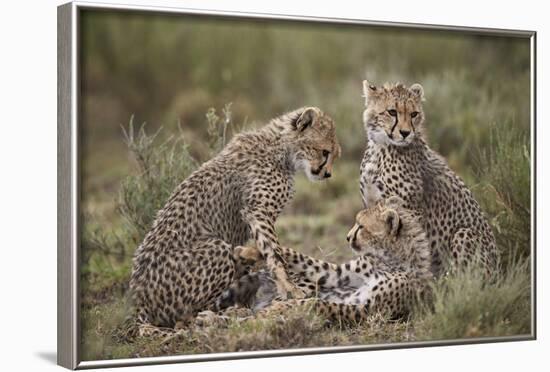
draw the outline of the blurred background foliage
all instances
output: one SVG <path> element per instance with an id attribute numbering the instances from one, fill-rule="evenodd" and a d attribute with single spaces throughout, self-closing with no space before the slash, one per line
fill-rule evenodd
<path id="1" fill-rule="evenodd" d="M 474 192 L 491 222 L 504 258 L 503 275 L 522 276 L 524 285 L 529 285 L 527 260 L 530 252 L 530 43 L 528 39 L 436 30 L 427 31 L 399 28 L 190 16 L 156 15 L 133 12 L 84 11 L 81 17 L 81 171 L 83 236 L 82 247 L 82 296 L 85 354 L 88 359 L 127 356 L 137 352 L 129 346 L 112 346 L 106 334 L 125 313 L 124 298 L 131 267 L 131 257 L 157 211 L 171 192 L 196 166 L 211 157 L 235 132 L 260 125 L 273 117 L 300 106 L 316 105 L 334 117 L 343 152 L 330 181 L 312 185 L 302 176 L 297 177 L 297 195 L 278 222 L 277 229 L 283 243 L 307 253 L 337 262 L 351 258 L 344 237 L 361 205 L 358 186 L 359 165 L 366 141 L 361 119 L 363 103 L 361 81 L 366 78 L 377 84 L 392 81 L 423 84 L 426 94 L 426 129 L 431 147 L 440 152 Z M 519 295 L 522 305 L 512 317 L 496 310 L 487 331 L 479 324 L 478 307 L 470 307 L 471 319 L 463 319 L 450 330 L 440 328 L 437 334 L 455 338 L 466 336 L 455 329 L 480 330 L 480 335 L 528 332 L 528 321 L 505 328 L 514 319 L 528 317 L 527 297 Z M 449 309 L 416 322 L 419 337 L 429 338 L 430 328 L 455 312 Z M 452 293 L 454 302 L 462 303 L 462 288 L 484 289 L 476 283 L 465 287 L 463 280 L 447 281 L 438 293 Z M 405 340 L 401 326 L 391 335 L 377 326 L 371 341 Z M 511 281 L 505 277 L 491 293 L 506 293 Z M 163 351 L 140 345 L 140 355 L 160 355 Z M 521 289 L 514 278 L 513 299 Z M 370 342 L 362 337 L 357 342 Z"/>

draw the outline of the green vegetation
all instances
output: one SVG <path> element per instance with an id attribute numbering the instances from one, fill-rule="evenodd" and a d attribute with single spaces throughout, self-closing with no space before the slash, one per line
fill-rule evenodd
<path id="1" fill-rule="evenodd" d="M 529 58 L 528 40 L 451 33 L 286 23 L 200 19 L 196 17 L 161 17 L 129 13 L 87 12 L 83 15 L 81 35 L 83 44 L 82 65 L 82 262 L 81 281 L 83 356 L 85 360 L 143 356 L 376 343 L 525 334 L 530 333 L 530 203 Z M 140 340 L 130 344 L 112 337 L 130 309 L 126 295 L 132 256 L 158 211 L 174 189 L 191 171 L 218 151 L 237 131 L 254 127 L 283 112 L 304 105 L 318 105 L 335 118 L 344 156 L 336 163 L 332 179 L 313 185 L 301 175 L 296 179 L 296 196 L 276 225 L 282 243 L 314 256 L 339 263 L 352 257 L 344 239 L 361 204 L 358 188 L 358 169 L 365 143 L 362 122 L 361 80 L 366 77 L 372 82 L 398 81 L 423 83 L 426 94 L 426 129 L 431 146 L 446 157 L 451 167 L 460 174 L 479 200 L 492 225 L 503 256 L 502 270 L 489 280 L 474 270 L 446 276 L 433 284 L 433 304 L 419 307 L 409 319 L 394 323 L 374 314 L 370 321 L 356 326 L 330 325 L 321 318 L 300 308 L 274 319 L 232 320 L 226 325 L 187 330 L 169 340 Z"/>
<path id="2" fill-rule="evenodd" d="M 423 340 L 439 340 L 475 337 L 517 335 L 529 333 L 531 324 L 530 291 L 531 278 L 528 262 L 520 261 L 511 264 L 491 279 L 486 278 L 479 270 L 472 268 L 464 272 L 458 272 L 440 279 L 433 285 L 433 304 L 421 306 L 414 316 L 412 323 L 417 338 Z"/>

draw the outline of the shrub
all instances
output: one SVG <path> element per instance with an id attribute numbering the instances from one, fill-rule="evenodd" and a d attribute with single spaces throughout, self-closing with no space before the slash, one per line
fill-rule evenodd
<path id="1" fill-rule="evenodd" d="M 495 233 L 496 240 L 502 254 L 502 262 L 505 267 L 509 267 L 508 262 L 526 258 L 530 256 L 531 218 L 530 210 L 531 196 L 529 132 L 511 121 L 491 126 L 489 141 L 489 145 L 482 148 L 479 152 L 477 167 L 478 176 L 481 181 L 476 190 L 476 196 L 480 201 L 485 212 L 489 214 L 491 224 Z"/>
<path id="2" fill-rule="evenodd" d="M 147 134 L 144 123 L 136 131 L 132 117 L 127 128 L 122 128 L 124 140 L 137 170 L 122 180 L 116 202 L 117 219 L 121 222 L 109 227 L 95 216 L 83 216 L 82 263 L 81 275 L 84 293 L 100 291 L 118 282 L 127 283 L 131 268 L 131 255 L 149 229 L 158 210 L 162 208 L 178 184 L 183 180 L 197 167 L 197 162 L 189 155 L 188 146 L 181 136 L 170 136 L 161 140 L 161 128 L 151 135 Z"/>
<path id="3" fill-rule="evenodd" d="M 178 184 L 184 180 L 197 166 L 197 162 L 189 155 L 188 146 L 184 141 L 182 136 L 170 136 L 159 144 L 158 139 L 161 129 L 152 135 L 147 135 L 144 123 L 139 130 L 135 131 L 132 118 L 127 129 L 123 128 L 125 142 L 137 165 L 137 172 L 127 177 L 122 182 L 120 189 L 117 209 L 126 222 L 126 227 L 131 232 L 136 231 L 138 240 L 141 240 L 150 227 L 157 211 L 162 208 Z"/>
<path id="4" fill-rule="evenodd" d="M 528 260 L 511 263 L 502 272 L 497 272 L 493 278 L 487 278 L 481 270 L 477 270 L 475 266 L 440 278 L 432 285 L 433 303 L 421 305 L 415 313 L 413 322 L 417 333 L 417 339 L 422 340 L 462 339 L 462 338 L 529 334 L 531 325 L 530 308 L 530 297 L 531 279 Z"/>
<path id="5" fill-rule="evenodd" d="M 115 228 L 105 226 L 92 216 L 84 216 L 84 224 L 82 257 L 83 267 L 82 273 L 85 278 L 84 284 L 89 285 L 91 281 L 98 281 L 103 285 L 108 285 L 112 280 L 127 278 L 130 272 L 130 256 L 150 228 L 157 212 L 162 208 L 176 187 L 198 167 L 198 162 L 191 156 L 188 145 L 184 140 L 181 130 L 178 136 L 173 135 L 166 137 L 161 137 L 162 127 L 152 134 L 147 134 L 144 122 L 137 130 L 134 125 L 134 118 L 131 117 L 127 128 L 122 127 L 123 138 L 136 169 L 121 182 L 116 202 L 117 215 L 121 220 L 121 224 Z M 218 116 L 214 107 L 208 110 L 206 116 L 208 134 L 210 138 L 210 151 L 212 155 L 221 150 L 231 135 L 232 123 L 231 103 L 222 108 L 222 117 Z M 95 278 L 91 278 L 91 273 Z"/>

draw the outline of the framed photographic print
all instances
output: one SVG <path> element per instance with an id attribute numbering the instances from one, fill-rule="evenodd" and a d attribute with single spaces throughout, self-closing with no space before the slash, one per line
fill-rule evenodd
<path id="1" fill-rule="evenodd" d="M 529 340 L 536 339 L 535 308 L 535 32 L 321 18 L 72 2 L 58 7 L 58 364 L 71 369 L 444 345 Z"/>

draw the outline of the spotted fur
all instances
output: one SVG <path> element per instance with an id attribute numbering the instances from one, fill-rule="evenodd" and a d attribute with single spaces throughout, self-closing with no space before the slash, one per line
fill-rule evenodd
<path id="1" fill-rule="evenodd" d="M 186 321 L 200 311 L 211 308 L 222 292 L 230 286 L 238 270 L 234 255 L 234 249 L 253 239 L 275 283 L 278 296 L 299 298 L 304 295 L 288 279 L 274 227 L 276 219 L 293 194 L 293 177 L 300 169 L 312 180 L 326 179 L 331 176 L 333 161 L 340 153 L 333 120 L 319 109 L 313 107 L 298 109 L 274 119 L 263 128 L 237 135 L 217 156 L 205 163 L 178 186 L 164 207 L 158 213 L 152 226 L 134 255 L 130 287 L 139 323 L 145 325 L 171 327 Z"/>
<path id="2" fill-rule="evenodd" d="M 410 211 L 403 207 L 403 201 L 396 197 L 392 197 L 358 213 L 355 224 L 348 234 L 348 239 L 350 246 L 358 258 L 339 265 L 326 262 L 310 257 L 286 247 L 281 248 L 288 271 L 310 297 L 306 299 L 281 301 L 276 299 L 268 306 L 263 305 L 254 307 L 263 316 L 277 312 L 283 312 L 295 306 L 310 305 L 328 318 L 346 321 L 361 321 L 375 312 L 379 312 L 388 317 L 399 317 L 408 313 L 417 297 L 427 294 L 428 285 L 432 277 L 430 269 L 430 247 L 420 220 Z M 239 283 L 246 288 L 240 288 L 238 293 L 253 293 L 248 286 L 253 282 L 247 279 Z M 257 299 L 263 296 L 257 296 L 240 301 L 241 305 L 257 305 Z M 262 280 L 254 283 L 253 288 L 263 287 Z M 244 278 L 254 277 L 254 273 Z"/>
<path id="3" fill-rule="evenodd" d="M 368 207 L 380 200 L 393 196 L 397 196 L 403 199 L 407 208 L 413 211 L 422 219 L 432 253 L 432 272 L 437 276 L 446 271 L 451 267 L 463 267 L 474 261 L 480 264 L 488 274 L 498 268 L 499 256 L 493 233 L 478 203 L 462 179 L 451 170 L 443 158 L 428 146 L 423 134 L 425 116 L 422 105 L 424 98 L 424 92 L 421 84 L 415 84 L 408 88 L 401 84 L 389 84 L 379 87 L 364 81 L 365 110 L 363 116 L 368 141 L 361 165 L 360 188 L 364 204 Z"/>

